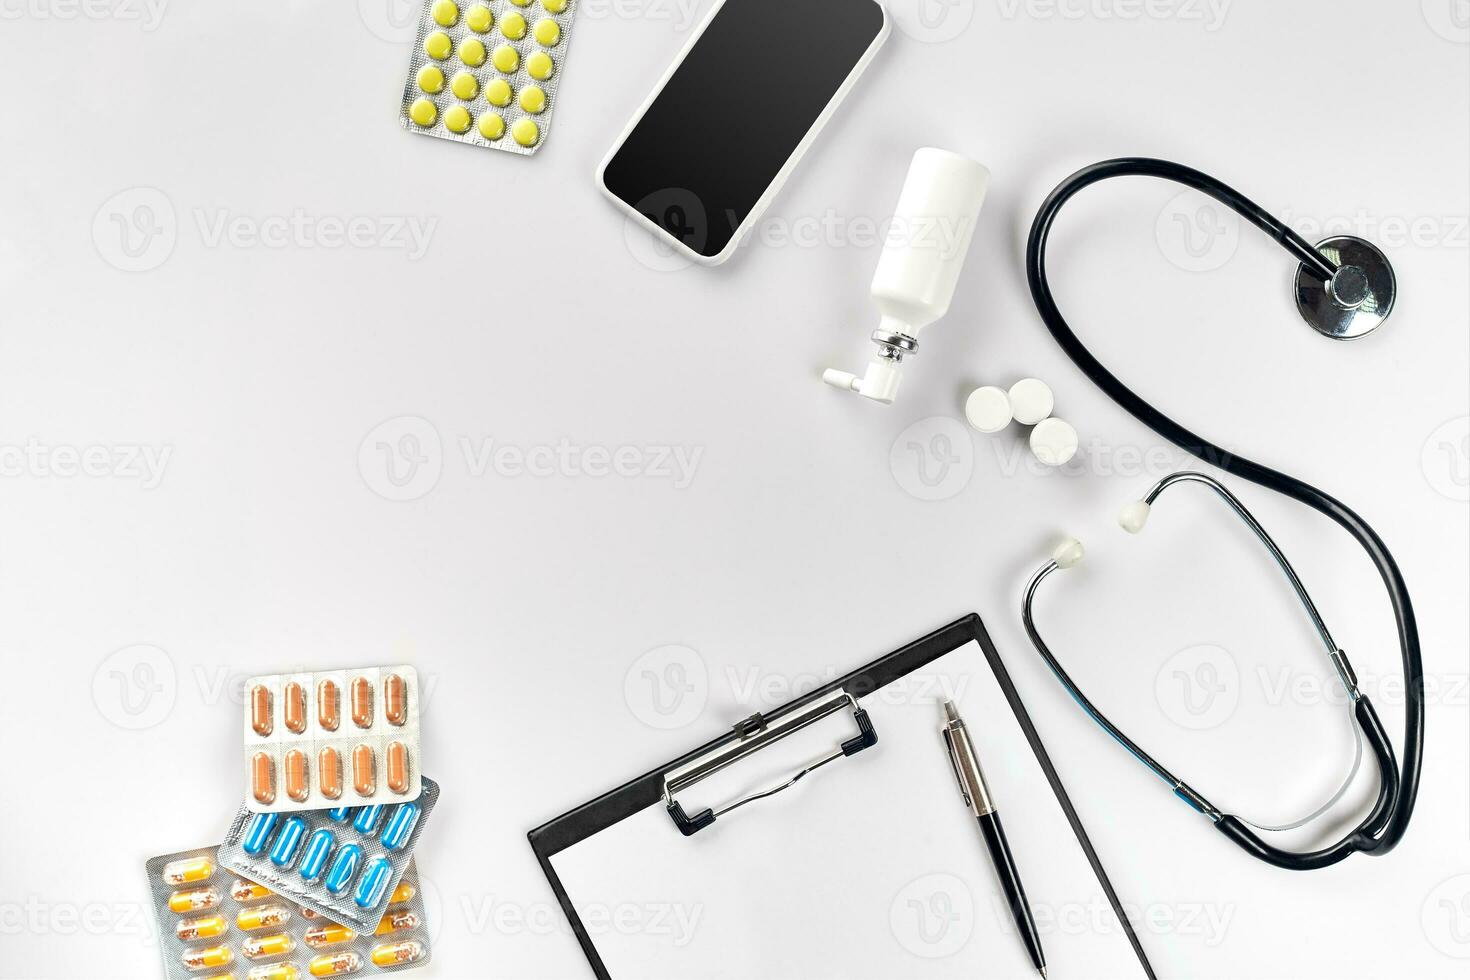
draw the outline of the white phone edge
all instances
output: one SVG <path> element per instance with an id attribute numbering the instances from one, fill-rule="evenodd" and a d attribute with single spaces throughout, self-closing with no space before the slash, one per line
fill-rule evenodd
<path id="1" fill-rule="evenodd" d="M 641 227 L 658 236 L 691 262 L 712 267 L 726 262 L 741 245 L 752 227 L 763 215 L 793 171 L 891 33 L 891 19 L 883 0 L 870 0 L 882 11 L 882 24 L 876 35 L 748 214 L 735 231 L 725 249 L 712 257 L 696 252 L 609 190 L 604 179 L 605 169 L 687 56 L 727 0 L 717 1 L 635 113 L 631 116 L 618 137 L 596 168 L 595 179 L 598 188 L 617 208 L 638 221 Z"/>

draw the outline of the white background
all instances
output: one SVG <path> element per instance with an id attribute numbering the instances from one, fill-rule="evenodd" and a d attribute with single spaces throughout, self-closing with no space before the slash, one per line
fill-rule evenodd
<path id="1" fill-rule="evenodd" d="M 594 164 L 698 21 L 664 0 L 582 1 L 549 141 L 533 159 L 404 134 L 396 118 L 415 7 L 355 4 L 3 0 L 0 47 L 7 97 L 0 153 L 0 703 L 0 975 L 155 977 L 144 859 L 219 839 L 238 798 L 240 679 L 265 670 L 414 660 L 427 682 L 425 754 L 444 797 L 418 854 L 436 912 L 436 976 L 589 977 L 523 837 L 527 830 L 747 716 L 972 610 L 984 615 L 1166 977 L 1463 977 L 1470 946 L 1470 712 L 1467 708 L 1467 216 L 1470 210 L 1470 14 L 1463 0 L 1165 2 L 971 0 L 898 12 L 899 29 L 776 202 L 757 238 L 724 268 L 669 270 L 592 186 Z M 1171 157 L 1218 174 L 1313 238 L 1353 230 L 1385 246 L 1403 285 L 1398 311 L 1378 336 L 1346 346 L 1317 337 L 1294 314 L 1287 257 L 1261 236 L 1164 184 L 1131 180 L 1088 193 L 1058 223 L 1051 267 L 1060 303 L 1103 360 L 1186 425 L 1334 492 L 1373 523 L 1395 553 L 1415 598 L 1430 685 L 1429 732 L 1418 812 L 1399 850 L 1304 876 L 1273 870 L 1240 854 L 1091 727 L 1041 667 L 1018 626 L 1019 587 L 1062 531 L 1090 543 L 1084 570 L 1050 584 L 1038 613 L 1061 658 L 1133 735 L 1216 800 L 1264 821 L 1310 807 L 1344 765 L 1347 726 L 1317 686 L 1327 666 L 1264 556 L 1218 506 L 1174 490 L 1141 540 L 1124 540 L 1111 515 L 1179 461 L 1086 382 L 1038 324 L 1022 275 L 1025 230 L 1043 195 L 1076 167 L 1119 154 Z M 856 368 L 867 354 L 875 235 L 920 144 L 973 154 L 994 169 L 993 189 L 951 315 L 927 334 L 890 410 L 820 386 L 822 366 Z M 1338 528 L 1264 491 L 1237 486 L 1293 559 L 1398 739 L 1403 699 L 1389 607 L 1365 558 Z M 1042 376 L 1085 445 L 1066 473 L 1031 466 L 1019 430 L 983 438 L 954 423 L 969 388 Z M 475 461 L 489 440 L 554 462 L 541 476 Z M 593 476 L 571 452 L 623 448 L 626 475 Z M 661 446 L 695 462 L 691 480 L 660 473 Z M 361 240 L 334 248 L 333 228 L 357 217 Z M 609 910 L 636 929 L 658 909 Z M 422 250 L 396 228 L 429 230 Z"/>

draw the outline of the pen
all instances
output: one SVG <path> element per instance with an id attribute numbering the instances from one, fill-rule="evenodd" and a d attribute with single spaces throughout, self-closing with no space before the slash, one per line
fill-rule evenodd
<path id="1" fill-rule="evenodd" d="M 986 785 L 983 774 L 965 725 L 952 701 L 945 700 L 946 724 L 942 732 L 964 801 L 977 820 L 1020 934 L 1034 965 L 1044 980 L 1047 972 L 1037 930 L 997 810 Z"/>

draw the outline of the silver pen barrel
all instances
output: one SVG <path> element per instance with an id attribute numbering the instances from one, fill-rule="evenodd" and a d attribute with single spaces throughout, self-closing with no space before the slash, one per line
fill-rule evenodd
<path id="1" fill-rule="evenodd" d="M 979 817 L 995 812 L 996 808 L 989 793 L 978 758 L 971 743 L 966 727 L 952 701 L 944 701 L 947 722 L 942 732 L 960 790 L 966 804 L 974 816 Z"/>

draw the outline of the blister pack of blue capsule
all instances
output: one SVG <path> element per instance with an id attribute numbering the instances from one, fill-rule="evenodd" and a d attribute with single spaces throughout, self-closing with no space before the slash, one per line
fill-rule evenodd
<path id="1" fill-rule="evenodd" d="M 419 798 L 411 802 L 283 813 L 255 813 L 243 805 L 227 831 L 217 857 L 224 867 L 332 920 L 371 932 L 379 923 L 384 905 L 403 875 L 440 792 L 437 783 L 425 776 Z"/>

